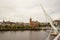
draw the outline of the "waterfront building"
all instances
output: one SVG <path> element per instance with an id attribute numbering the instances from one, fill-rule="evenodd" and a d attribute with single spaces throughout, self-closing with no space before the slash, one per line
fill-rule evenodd
<path id="1" fill-rule="evenodd" d="M 39 27 L 39 22 L 37 21 L 32 21 L 32 18 L 30 18 L 29 22 L 30 20 L 30 26 L 33 27 Z"/>
<path id="2" fill-rule="evenodd" d="M 24 23 L 24 26 L 29 26 L 29 23 Z"/>
<path id="3" fill-rule="evenodd" d="M 12 26 L 14 24 L 15 26 L 15 23 L 14 22 L 6 21 L 2 20 L 4 21 L 1 23 L 1 26 Z"/>
<path id="4" fill-rule="evenodd" d="M 60 26 L 60 20 L 54 20 L 53 22 L 55 26 Z"/>

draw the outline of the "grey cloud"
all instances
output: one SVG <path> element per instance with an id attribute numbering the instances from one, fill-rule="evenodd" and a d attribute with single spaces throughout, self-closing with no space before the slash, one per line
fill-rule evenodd
<path id="1" fill-rule="evenodd" d="M 43 17 L 44 18 L 44 16 L 42 11 L 40 7 L 40 3 L 42 3 L 43 6 L 47 10 L 47 13 L 49 13 L 50 15 L 53 15 L 57 13 L 60 13 L 60 0 L 0 0 L 0 20 L 5 18 L 4 17 L 6 17 L 6 20 L 11 20 L 11 21 L 22 21 L 23 20 L 24 22 L 27 22 L 29 19 L 30 16 L 35 20 L 36 18 L 37 20 L 42 21 L 43 20 L 44 21 Z M 59 16 L 56 16 L 59 17 Z M 58 14 L 57 14 L 58 15 Z"/>

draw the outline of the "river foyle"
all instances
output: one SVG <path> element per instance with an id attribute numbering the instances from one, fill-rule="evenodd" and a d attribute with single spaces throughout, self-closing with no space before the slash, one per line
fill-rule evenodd
<path id="1" fill-rule="evenodd" d="M 49 31 L 0 31 L 0 40 L 43 40 L 47 39 L 47 37 L 49 33 Z M 50 37 L 50 40 L 51 40 L 55 37 L 51 36 L 53 37 Z"/>

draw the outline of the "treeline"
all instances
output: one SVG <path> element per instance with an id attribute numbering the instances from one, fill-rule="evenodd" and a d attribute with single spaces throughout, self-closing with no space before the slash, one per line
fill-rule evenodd
<path id="1" fill-rule="evenodd" d="M 6 26 L 8 25 L 2 26 L 0 24 L 0 29 L 26 29 L 33 28 L 37 28 L 37 27 L 25 26 L 15 26 L 17 25 L 13 26 Z"/>
<path id="2" fill-rule="evenodd" d="M 27 25 L 29 26 L 22 26 L 24 25 L 20 26 L 14 25 L 15 26 L 9 25 L 11 26 L 5 25 L 0 25 L 0 30 L 6 29 L 10 30 L 11 28 L 13 30 L 18 29 L 16 30 L 21 29 L 40 29 L 40 27 L 46 27 L 46 26 L 50 27 L 52 25 L 39 25 L 38 27 L 34 27 Z"/>

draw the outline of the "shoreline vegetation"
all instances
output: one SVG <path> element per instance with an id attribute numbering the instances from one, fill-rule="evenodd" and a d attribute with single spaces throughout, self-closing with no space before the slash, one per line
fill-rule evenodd
<path id="1" fill-rule="evenodd" d="M 23 31 L 27 30 L 32 31 L 38 31 L 43 30 L 41 29 L 44 27 L 37 27 L 25 26 L 26 27 L 22 26 L 24 27 L 20 26 L 9 26 L 5 25 L 7 26 L 0 26 L 0 31 Z M 44 30 L 45 30 L 47 29 L 43 29 Z"/>
<path id="2" fill-rule="evenodd" d="M 11 28 L 0 28 L 0 31 L 20 31 L 31 30 L 29 31 L 33 30 L 37 31 L 38 30 L 42 30 L 38 28 L 31 28 L 33 27 L 28 28 L 24 27 L 13 27 Z"/>
<path id="3" fill-rule="evenodd" d="M 25 30 L 34 31 L 38 31 L 42 29 L 31 29 L 33 28 L 29 29 L 19 28 L 21 29 L 0 29 L 0 31 L 27 31 Z"/>

